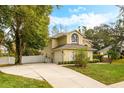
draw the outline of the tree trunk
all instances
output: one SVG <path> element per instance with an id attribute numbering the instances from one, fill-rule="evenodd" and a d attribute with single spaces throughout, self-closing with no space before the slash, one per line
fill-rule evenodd
<path id="1" fill-rule="evenodd" d="M 16 42 L 15 40 L 16 44 L 16 51 L 15 64 L 22 64 L 22 49 L 23 51 L 22 46 L 22 41 L 19 31 L 17 31 L 19 30 L 15 31 L 15 36 L 16 40 L 15 38 Z"/>
<path id="2" fill-rule="evenodd" d="M 16 50 L 15 63 L 16 64 L 22 64 L 22 52 L 23 48 L 22 35 L 22 30 L 20 29 L 22 22 L 22 17 L 21 19 L 20 15 L 16 14 L 15 20 L 12 27 L 13 27 L 14 32 L 15 34 L 15 38 Z"/>

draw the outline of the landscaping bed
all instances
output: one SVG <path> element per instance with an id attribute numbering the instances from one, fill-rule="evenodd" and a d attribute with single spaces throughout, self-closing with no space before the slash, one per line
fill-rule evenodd
<path id="1" fill-rule="evenodd" d="M 52 88 L 52 86 L 46 81 L 42 81 L 29 78 L 18 76 L 4 73 L 0 72 L 0 88 Z"/>
<path id="2" fill-rule="evenodd" d="M 118 64 L 120 63 L 116 64 L 114 63 L 118 63 L 116 62 L 112 63 L 114 64 L 89 64 L 88 65 L 86 68 L 78 67 L 73 66 L 75 65 L 71 66 L 73 65 L 67 66 L 65 67 L 67 67 L 81 73 L 86 75 L 96 80 L 98 80 L 98 81 L 107 85 L 119 82 L 124 81 L 124 64 Z"/>
<path id="3" fill-rule="evenodd" d="M 115 60 L 111 63 L 116 64 L 124 64 L 124 59 L 118 59 L 120 60 Z"/>

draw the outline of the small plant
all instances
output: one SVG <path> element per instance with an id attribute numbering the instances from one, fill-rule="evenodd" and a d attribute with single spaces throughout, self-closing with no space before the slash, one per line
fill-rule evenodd
<path id="1" fill-rule="evenodd" d="M 65 60 L 64 64 L 68 64 L 67 60 L 66 62 Z"/>
<path id="2" fill-rule="evenodd" d="M 113 50 L 109 50 L 108 52 L 108 56 L 112 58 L 113 59 L 118 59 L 120 56 L 119 52 Z"/>
<path id="3" fill-rule="evenodd" d="M 74 64 L 74 61 L 66 61 L 62 62 L 58 62 L 58 65 L 65 64 Z"/>
<path id="4" fill-rule="evenodd" d="M 59 62 L 58 61 L 58 65 L 61 65 L 63 63 Z"/>
<path id="5" fill-rule="evenodd" d="M 109 50 L 108 52 L 108 56 L 110 64 L 111 64 L 113 60 L 119 59 L 120 55 L 119 52 L 113 50 Z"/>
<path id="6" fill-rule="evenodd" d="M 101 61 L 98 59 L 93 59 L 93 61 L 89 61 L 89 63 L 97 63 Z"/>
<path id="7" fill-rule="evenodd" d="M 94 54 L 93 57 L 95 59 L 99 59 L 101 63 L 103 61 L 103 59 L 102 61 L 103 55 L 99 54 Z"/>
<path id="8" fill-rule="evenodd" d="M 0 58 L 2 55 L 2 51 L 0 49 Z"/>
<path id="9" fill-rule="evenodd" d="M 86 67 L 89 60 L 89 58 L 87 56 L 87 48 L 81 48 L 83 49 L 79 49 L 76 51 L 75 58 L 75 64 L 76 66 L 80 66 L 85 68 Z"/>

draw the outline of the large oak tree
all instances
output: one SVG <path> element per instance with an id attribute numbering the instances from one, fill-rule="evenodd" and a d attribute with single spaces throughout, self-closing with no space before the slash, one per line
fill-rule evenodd
<path id="1" fill-rule="evenodd" d="M 49 16 L 52 11 L 52 9 L 53 7 L 49 5 L 41 6 L 18 6 L 14 5 L 16 6 L 0 6 L 0 30 L 5 31 L 6 29 L 10 31 L 8 32 L 12 34 L 9 34 L 10 39 L 12 39 L 14 41 L 16 49 L 16 54 L 15 59 L 16 57 L 15 63 L 17 64 L 21 64 L 22 60 L 22 53 L 24 48 L 29 47 L 33 48 L 40 49 L 45 46 L 47 41 L 48 35 L 48 34 Z"/>

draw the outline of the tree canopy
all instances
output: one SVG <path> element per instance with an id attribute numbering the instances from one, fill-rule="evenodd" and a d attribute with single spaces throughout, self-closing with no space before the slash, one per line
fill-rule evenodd
<path id="1" fill-rule="evenodd" d="M 91 29 L 87 29 L 85 32 L 86 38 L 91 39 L 94 46 L 94 48 L 95 48 L 99 50 L 110 45 L 114 45 L 112 46 L 116 48 L 118 47 L 116 46 L 120 44 L 121 47 L 122 43 L 123 41 L 124 43 L 124 6 L 116 6 L 120 8 L 120 13 L 117 18 L 116 22 L 112 24 L 103 24 L 99 26 L 97 26 Z"/>
<path id="2" fill-rule="evenodd" d="M 21 63 L 21 59 L 23 51 L 24 50 L 27 48 L 41 49 L 46 45 L 48 38 L 48 34 L 49 16 L 52 11 L 53 7 L 54 6 L 49 5 L 31 6 L 23 6 L 15 5 L 13 6 L 0 6 L 0 29 L 1 31 L 5 31 L 7 28 L 9 31 L 9 37 L 14 41 L 16 49 L 16 63 Z"/>

